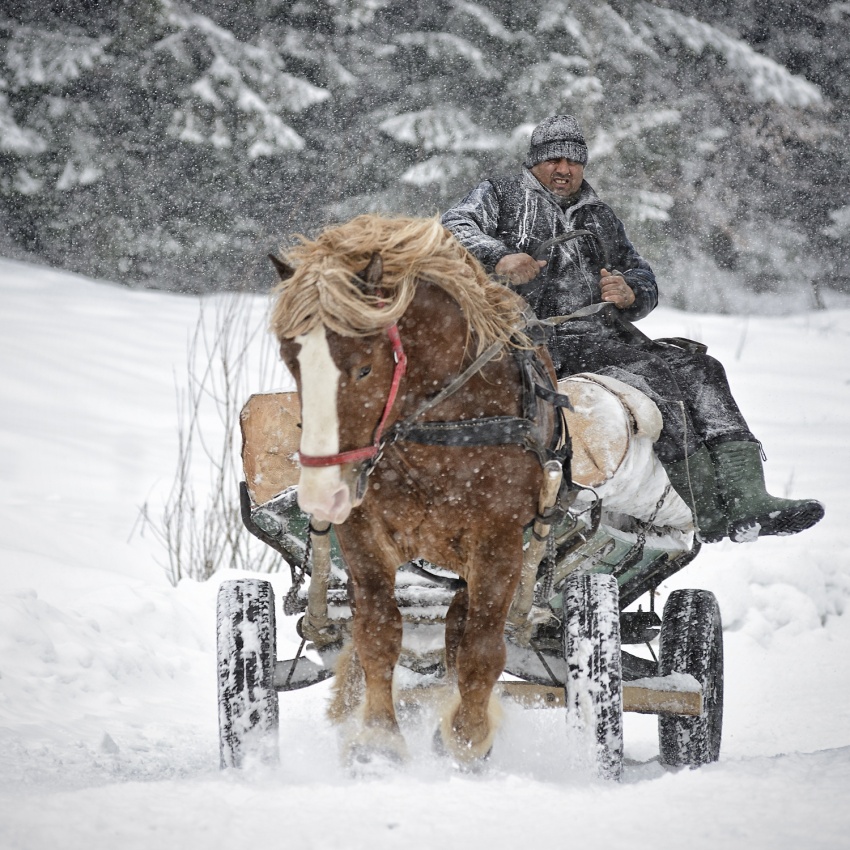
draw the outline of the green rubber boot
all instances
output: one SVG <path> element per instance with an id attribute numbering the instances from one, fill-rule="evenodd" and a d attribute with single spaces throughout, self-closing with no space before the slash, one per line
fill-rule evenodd
<path id="1" fill-rule="evenodd" d="M 703 446 L 686 460 L 669 463 L 662 463 L 673 487 L 693 512 L 699 539 L 706 543 L 717 542 L 727 535 L 727 521 L 721 504 L 718 499 L 714 465 L 707 448 Z"/>
<path id="2" fill-rule="evenodd" d="M 752 442 L 725 442 L 712 447 L 711 456 L 715 465 L 719 494 L 729 519 L 729 537 L 736 542 L 748 542 L 764 535 L 788 535 L 800 532 L 816 524 L 824 515 L 824 506 L 814 499 L 794 500 L 775 497 L 766 492 L 760 444 Z"/>

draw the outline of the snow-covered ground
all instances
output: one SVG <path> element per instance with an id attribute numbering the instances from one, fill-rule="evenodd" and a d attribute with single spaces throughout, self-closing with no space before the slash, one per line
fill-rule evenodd
<path id="1" fill-rule="evenodd" d="M 769 456 L 768 479 L 774 493 L 822 498 L 828 510 L 823 523 L 798 537 L 713 545 L 663 587 L 704 586 L 718 595 L 725 622 L 726 710 L 721 761 L 700 771 L 666 771 L 658 765 L 654 717 L 626 716 L 626 779 L 616 787 L 592 782 L 572 765 L 560 712 L 508 708 L 488 770 L 480 776 L 457 775 L 430 755 L 430 718 L 409 719 L 406 729 L 415 758 L 409 768 L 387 779 L 353 780 L 338 763 L 336 736 L 323 717 L 329 683 L 281 697 L 281 767 L 219 773 L 215 699 L 214 612 L 218 579 L 169 585 L 156 540 L 138 533 L 138 511 L 147 500 L 155 511 L 171 484 L 176 458 L 175 384 L 185 380 L 186 344 L 198 318 L 198 300 L 171 294 L 135 291 L 23 264 L 0 261 L 0 804 L 0 848 L 207 848 L 273 846 L 336 848 L 530 847 L 550 840 L 562 846 L 653 848 L 838 848 L 850 841 L 850 611 L 850 560 L 848 556 L 850 501 L 850 310 L 834 310 L 781 319 L 699 316 L 661 309 L 641 326 L 654 336 L 683 335 L 702 340 L 727 366 L 733 388 Z M 292 623 L 280 617 L 279 657 L 290 657 L 297 643 Z M 272 576 L 279 598 L 288 587 L 288 573 Z"/>

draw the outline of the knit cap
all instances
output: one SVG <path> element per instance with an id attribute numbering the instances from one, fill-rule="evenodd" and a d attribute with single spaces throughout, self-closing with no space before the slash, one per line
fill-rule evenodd
<path id="1" fill-rule="evenodd" d="M 564 158 L 586 165 L 588 158 L 588 151 L 581 128 L 574 117 L 567 115 L 556 115 L 546 119 L 535 128 L 531 136 L 530 146 L 525 162 L 526 167 L 531 168 L 543 161 Z"/>

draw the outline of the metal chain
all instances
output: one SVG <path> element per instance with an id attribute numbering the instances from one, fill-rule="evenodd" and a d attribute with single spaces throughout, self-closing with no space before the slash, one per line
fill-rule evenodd
<path id="1" fill-rule="evenodd" d="M 545 568 L 535 592 L 535 604 L 542 606 L 547 603 L 552 594 L 556 561 L 556 549 L 554 529 L 550 526 L 548 535 L 546 539 L 546 551 Z"/>
<path id="2" fill-rule="evenodd" d="M 641 522 L 640 527 L 640 531 L 638 537 L 641 547 L 645 544 L 647 529 L 651 527 L 663 506 L 672 486 L 669 480 L 662 494 L 656 504 L 653 512 L 649 518 L 645 521 Z"/>
<path id="3" fill-rule="evenodd" d="M 293 583 L 291 587 L 284 597 L 283 606 L 284 615 L 290 616 L 304 612 L 307 607 L 307 600 L 304 598 L 299 598 L 299 593 L 305 579 L 307 571 L 306 568 L 312 557 L 312 536 L 308 528 L 304 558 L 296 573 L 293 574 Z"/>
<path id="4" fill-rule="evenodd" d="M 653 512 L 647 520 L 643 521 L 639 521 L 639 530 L 635 543 L 627 552 L 621 560 L 616 574 L 621 575 L 625 570 L 629 569 L 637 563 L 643 556 L 643 552 L 646 541 L 647 531 L 652 525 L 664 504 L 672 485 L 668 482 L 661 496 L 655 506 Z"/>

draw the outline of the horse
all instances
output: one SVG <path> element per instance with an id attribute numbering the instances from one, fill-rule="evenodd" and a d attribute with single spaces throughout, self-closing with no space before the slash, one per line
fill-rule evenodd
<path id="1" fill-rule="evenodd" d="M 504 629 L 523 563 L 523 531 L 536 517 L 543 476 L 541 456 L 553 446 L 558 430 L 555 405 L 540 401 L 529 420 L 522 362 L 533 362 L 537 381 L 554 388 L 556 379 L 545 345 L 528 337 L 522 299 L 488 276 L 481 265 L 436 220 L 363 215 L 298 243 L 283 260 L 270 254 L 279 274 L 271 320 L 283 361 L 295 378 L 301 405 L 299 505 L 315 522 L 332 523 L 351 578 L 353 657 L 365 681 L 359 720 L 347 756 L 364 762 L 381 755 L 403 761 L 408 755 L 394 708 L 392 681 L 402 642 L 402 618 L 394 597 L 395 573 L 401 564 L 418 557 L 456 573 L 462 581 L 446 614 L 445 649 L 447 680 L 453 684 L 453 697 L 442 713 L 437 741 L 460 764 L 476 763 L 490 753 L 499 720 L 494 686 L 505 665 Z M 338 688 L 345 689 L 352 675 L 338 674 Z"/>

